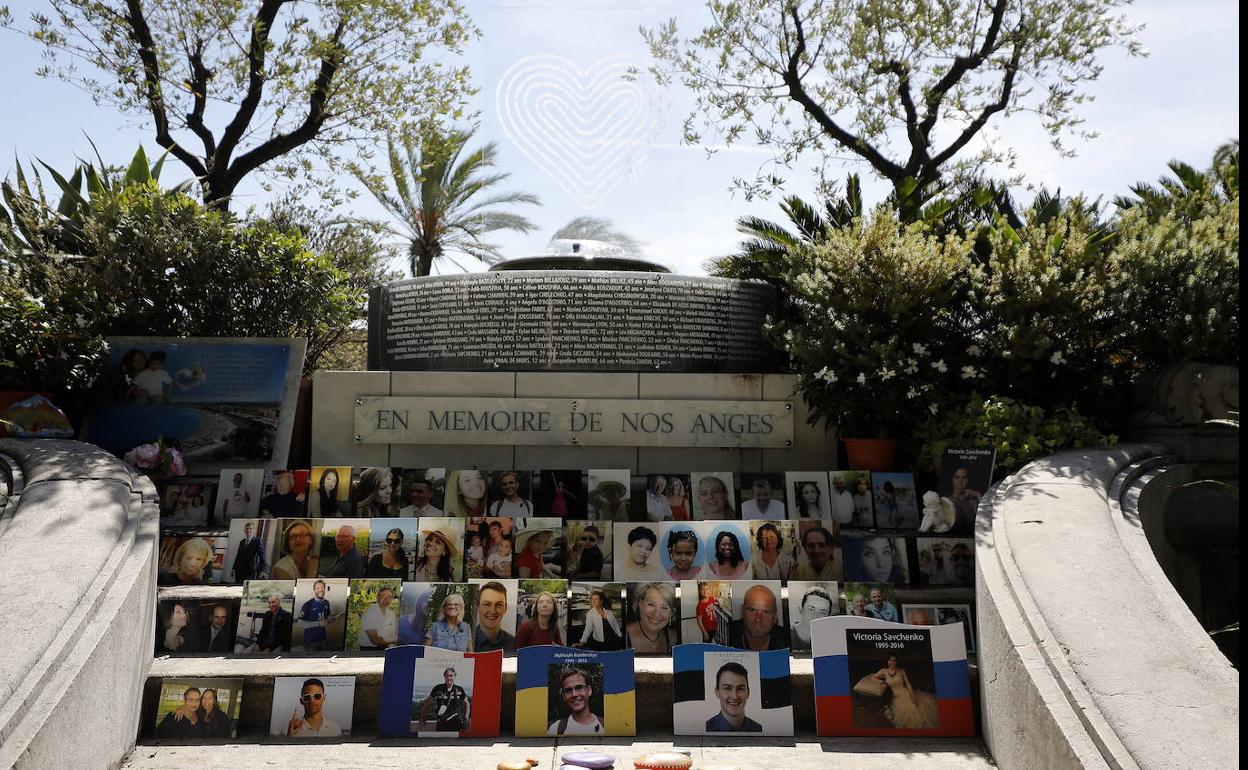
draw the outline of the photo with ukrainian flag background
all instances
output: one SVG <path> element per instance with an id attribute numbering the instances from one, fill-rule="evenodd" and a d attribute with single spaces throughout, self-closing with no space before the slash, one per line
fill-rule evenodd
<path id="1" fill-rule="evenodd" d="M 595 692 L 589 698 L 590 708 L 601 721 L 602 729 L 600 736 L 636 736 L 636 706 L 633 650 L 610 652 L 578 650 L 552 645 L 540 645 L 517 650 L 515 733 L 519 737 L 546 737 L 552 723 L 565 713 L 557 679 L 552 685 L 552 672 L 572 666 L 590 673 L 590 684 Z M 593 737 L 582 733 L 579 737 Z"/>

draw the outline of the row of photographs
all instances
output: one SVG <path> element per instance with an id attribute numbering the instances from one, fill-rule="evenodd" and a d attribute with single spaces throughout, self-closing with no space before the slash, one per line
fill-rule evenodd
<path id="1" fill-rule="evenodd" d="M 559 518 L 428 517 L 415 519 L 326 518 L 322 519 L 234 519 L 228 537 L 206 533 L 166 534 L 162 539 L 159 578 L 161 585 L 240 584 L 253 579 L 348 578 L 395 578 L 403 581 L 454 582 L 477 578 L 646 581 L 703 579 L 842 580 L 901 584 L 971 586 L 974 580 L 974 539 L 940 536 L 900 536 L 871 532 L 842 532 L 834 520 L 787 520 L 660 522 L 567 521 Z"/>
<path id="2" fill-rule="evenodd" d="M 974 730 L 965 652 L 958 648 L 962 634 L 957 628 L 926 627 L 849 618 L 829 618 L 815 624 L 816 646 L 823 650 L 815 669 L 816 721 L 819 735 L 972 735 Z M 502 654 L 498 652 L 461 652 L 408 644 L 387 649 L 378 704 L 377 735 L 383 738 L 486 738 L 500 735 L 502 692 Z M 517 737 L 582 737 L 635 736 L 637 731 L 634 655 L 631 651 L 576 650 L 545 645 L 521 649 L 516 663 L 514 732 Z M 738 650 L 711 643 L 682 644 L 674 650 L 673 731 L 675 735 L 722 735 L 729 732 L 792 737 L 794 701 L 788 656 L 782 651 Z M 356 701 L 355 676 L 304 677 L 275 677 L 267 733 L 290 739 L 339 739 L 352 734 Z M 235 738 L 243 694 L 243 679 L 165 679 L 161 684 L 153 728 L 156 738 L 203 740 Z"/>
<path id="3" fill-rule="evenodd" d="M 841 614 L 922 625 L 965 624 L 967 649 L 974 650 L 972 612 L 968 604 L 898 603 L 891 584 L 796 580 L 788 585 L 786 607 L 779 581 L 571 582 L 560 580 L 478 580 L 467 583 L 404 582 L 396 579 L 309 578 L 296 581 L 260 580 L 247 582 L 242 599 L 164 599 L 158 604 L 156 654 L 379 651 L 398 645 L 416 644 L 462 652 L 501 650 L 508 654 L 530 646 L 548 644 L 605 651 L 629 649 L 640 655 L 669 655 L 680 642 L 712 643 L 739 649 L 811 651 L 810 626 L 815 620 Z"/>
<path id="4" fill-rule="evenodd" d="M 333 467 L 320 466 L 307 470 L 225 469 L 216 481 L 179 479 L 161 489 L 162 523 L 166 526 L 225 526 L 235 518 L 356 517 L 469 517 L 589 519 L 603 521 L 654 521 L 828 519 L 850 528 L 969 532 L 980 497 L 991 483 L 992 463 L 966 461 L 941 476 L 940 494 L 950 501 L 953 516 L 931 516 L 924 522 L 923 502 L 912 473 L 852 471 L 771 473 L 694 472 L 635 476 L 627 469 L 515 471 L 449 470 L 441 468 Z"/>

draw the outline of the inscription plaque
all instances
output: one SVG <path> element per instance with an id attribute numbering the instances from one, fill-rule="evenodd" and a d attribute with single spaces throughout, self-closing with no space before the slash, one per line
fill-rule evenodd
<path id="1" fill-rule="evenodd" d="M 367 396 L 356 399 L 354 418 L 355 440 L 359 443 L 456 445 L 537 445 L 707 447 L 790 447 L 793 439 L 793 405 L 780 401 L 729 401 L 382 396 Z"/>
<path id="2" fill-rule="evenodd" d="M 419 371 L 523 371 L 546 370 L 581 371 L 761 372 L 778 370 L 777 361 L 762 336 L 766 316 L 777 308 L 778 292 L 764 282 L 640 272 L 543 270 L 418 277 L 375 287 L 370 295 L 369 369 Z"/>

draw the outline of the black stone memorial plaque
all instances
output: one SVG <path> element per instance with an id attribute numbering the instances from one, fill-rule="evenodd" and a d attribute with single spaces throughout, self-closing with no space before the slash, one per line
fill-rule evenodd
<path id="1" fill-rule="evenodd" d="M 777 361 L 762 337 L 766 315 L 775 312 L 779 298 L 775 289 L 764 282 L 640 272 L 543 270 L 512 271 L 414 278 L 376 286 L 370 295 L 368 361 L 372 370 L 427 371 L 561 371 L 764 372 L 777 370 Z"/>

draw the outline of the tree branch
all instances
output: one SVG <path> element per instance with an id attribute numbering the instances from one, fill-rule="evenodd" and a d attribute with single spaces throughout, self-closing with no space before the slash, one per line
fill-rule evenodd
<path id="1" fill-rule="evenodd" d="M 157 142 L 168 150 L 198 176 L 205 176 L 207 172 L 203 161 L 181 145 L 172 137 L 161 85 L 161 73 L 154 40 L 141 5 L 141 0 L 127 0 L 127 14 L 125 18 L 131 37 L 137 45 L 139 55 L 143 68 L 147 103 L 155 124 Z"/>
<path id="2" fill-rule="evenodd" d="M 919 131 L 917 111 L 911 92 L 910 72 L 907 66 L 893 58 L 881 69 L 895 74 L 898 80 L 898 92 L 905 116 L 906 133 L 911 146 L 911 153 L 904 170 L 913 177 L 927 158 L 928 137 Z"/>
<path id="3" fill-rule="evenodd" d="M 999 99 L 985 106 L 976 117 L 946 149 L 931 158 L 928 163 L 931 168 L 938 168 L 959 151 L 984 127 L 991 116 L 1007 108 L 1017 74 L 1018 74 L 1023 46 L 1021 42 L 1017 42 L 1009 62 L 1006 66 Z"/>
<path id="4" fill-rule="evenodd" d="M 326 109 L 333 80 L 346 54 L 341 42 L 347 24 L 346 19 L 341 19 L 331 37 L 331 53 L 321 61 L 320 69 L 311 91 L 309 99 L 309 110 L 303 122 L 296 128 L 283 134 L 276 135 L 238 157 L 227 171 L 227 183 L 231 188 L 247 174 L 268 162 L 314 139 L 329 115 Z"/>
<path id="5" fill-rule="evenodd" d="M 981 65 L 996 49 L 998 37 L 1008 5 L 1008 0 L 996 0 L 984 41 L 980 48 L 967 56 L 957 56 L 950 68 L 945 74 L 931 89 L 925 99 L 926 114 L 919 127 L 924 137 L 928 139 L 937 120 L 941 103 L 948 92 L 967 73 Z"/>
<path id="6" fill-rule="evenodd" d="M 833 139 L 868 162 L 882 175 L 891 180 L 896 180 L 904 175 L 904 168 L 883 156 L 875 147 L 841 127 L 804 89 L 798 70 L 800 60 L 807 47 L 805 35 L 795 4 L 789 11 L 795 26 L 797 45 L 789 57 L 787 68 L 783 76 L 791 98 L 803 107 L 807 114 Z"/>
<path id="7" fill-rule="evenodd" d="M 213 165 L 216 146 L 215 138 L 203 121 L 208 85 L 214 73 L 206 67 L 203 60 L 204 39 L 196 39 L 195 47 L 188 54 L 192 77 L 189 83 L 194 99 L 192 111 L 186 115 L 186 125 L 202 140 L 208 167 Z"/>
<path id="8" fill-rule="evenodd" d="M 264 66 L 268 39 L 276 16 L 283 4 L 290 0 L 262 0 L 255 20 L 252 25 L 250 38 L 247 50 L 248 70 L 248 81 L 247 90 L 234 117 L 223 132 L 216 154 L 221 168 L 226 165 L 253 118 L 261 100 L 265 84 Z"/>

